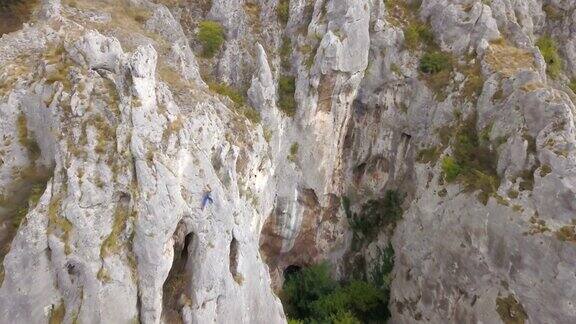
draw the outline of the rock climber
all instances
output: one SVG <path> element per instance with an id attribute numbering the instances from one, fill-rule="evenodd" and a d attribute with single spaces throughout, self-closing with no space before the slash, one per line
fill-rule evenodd
<path id="1" fill-rule="evenodd" d="M 211 196 L 211 191 L 212 193 L 210 186 L 208 186 L 204 193 L 201 203 L 201 208 L 203 211 L 205 207 L 208 203 L 212 203 L 214 202 Z"/>

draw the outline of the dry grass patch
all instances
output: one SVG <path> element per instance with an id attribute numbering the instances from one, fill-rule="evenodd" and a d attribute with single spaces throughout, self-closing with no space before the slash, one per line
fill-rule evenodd
<path id="1" fill-rule="evenodd" d="M 576 243 L 576 229 L 574 225 L 568 225 L 562 227 L 556 232 L 556 236 L 559 240 L 567 242 L 572 242 Z"/>
<path id="2" fill-rule="evenodd" d="M 69 220 L 64 217 L 60 216 L 60 212 L 62 201 L 62 195 L 57 193 L 52 199 L 49 205 L 48 212 L 49 223 L 48 228 L 48 234 L 54 233 L 58 231 L 61 232 L 63 241 L 65 245 L 65 254 L 71 254 L 71 247 L 69 243 L 70 237 L 71 232 L 73 228 L 73 224 Z"/>
<path id="3" fill-rule="evenodd" d="M 136 1 L 124 0 L 101 0 L 97 1 L 87 0 L 62 0 L 64 5 L 84 11 L 102 12 L 110 15 L 111 21 L 107 23 L 94 22 L 78 16 L 75 12 L 65 11 L 64 14 L 69 13 L 68 18 L 72 19 L 89 28 L 95 29 L 104 35 L 116 37 L 121 41 L 124 49 L 130 51 L 135 51 L 134 34 L 140 34 L 154 41 L 156 46 L 155 47 L 159 54 L 164 54 L 170 51 L 171 45 L 164 40 L 161 36 L 144 28 L 146 21 L 152 16 L 152 12 L 145 7 L 137 5 Z"/>
<path id="4" fill-rule="evenodd" d="M 111 280 L 111 278 L 108 271 L 103 267 L 101 267 L 98 272 L 97 275 L 97 279 L 102 282 L 105 283 L 109 283 Z"/>
<path id="5" fill-rule="evenodd" d="M 150 11 L 146 9 L 136 5 L 132 1 L 126 0 L 101 0 L 97 1 L 81 0 L 63 0 L 62 3 L 71 7 L 83 10 L 96 11 L 103 11 L 111 14 L 113 24 L 119 27 L 123 27 L 130 30 L 137 30 L 141 28 L 140 25 L 146 22 L 152 15 Z"/>
<path id="6" fill-rule="evenodd" d="M 261 7 L 259 4 L 253 3 L 245 3 L 243 6 L 244 10 L 248 17 L 250 24 L 253 28 L 253 32 L 257 34 L 261 33 L 262 29 L 262 27 L 260 19 L 261 11 Z"/>
<path id="7" fill-rule="evenodd" d="M 69 78 L 70 67 L 74 64 L 65 56 L 65 50 L 63 44 L 57 44 L 51 47 L 44 53 L 43 53 L 42 57 L 47 63 L 45 78 L 46 83 L 53 84 L 59 82 L 63 85 L 66 90 L 72 89 L 72 84 Z"/>
<path id="8" fill-rule="evenodd" d="M 435 163 L 439 158 L 444 148 L 436 146 L 435 147 L 425 148 L 419 151 L 417 155 L 417 161 L 420 163 L 428 163 L 432 162 Z"/>
<path id="9" fill-rule="evenodd" d="M 416 20 L 417 20 L 417 15 L 422 1 L 415 0 L 411 2 L 403 0 L 384 0 L 387 11 L 387 20 L 392 24 L 396 26 L 404 26 Z"/>
<path id="10" fill-rule="evenodd" d="M 229 98 L 232 102 L 236 112 L 245 117 L 252 123 L 260 123 L 261 119 L 259 112 L 252 107 L 246 104 L 246 100 L 245 96 L 243 92 L 235 88 L 224 83 L 220 83 L 212 81 L 209 81 L 208 84 L 210 90 L 218 94 Z"/>
<path id="11" fill-rule="evenodd" d="M 279 0 L 276 9 L 276 13 L 278 20 L 282 23 L 280 24 L 285 25 L 288 23 L 290 16 L 289 6 L 290 2 L 289 0 Z"/>
<path id="12" fill-rule="evenodd" d="M 547 18 L 554 21 L 561 20 L 564 16 L 561 9 L 557 7 L 552 4 L 544 4 L 542 8 L 545 13 Z"/>
<path id="13" fill-rule="evenodd" d="M 96 115 L 90 120 L 90 124 L 96 129 L 97 133 L 97 141 L 94 149 L 96 153 L 102 154 L 106 153 L 109 144 L 113 142 L 116 138 L 116 132 L 115 128 L 110 125 L 106 119 L 101 115 Z"/>
<path id="14" fill-rule="evenodd" d="M 294 163 L 296 163 L 299 149 L 299 144 L 295 142 L 291 144 L 287 158 L 290 161 Z"/>
<path id="15" fill-rule="evenodd" d="M 477 59 L 476 63 L 472 64 L 466 66 L 461 68 L 462 72 L 466 77 L 465 83 L 462 92 L 463 97 L 470 99 L 476 98 L 481 94 L 483 87 L 485 81 L 483 77 L 480 64 Z"/>
<path id="16" fill-rule="evenodd" d="M 543 83 L 539 82 L 529 82 L 520 87 L 520 89 L 526 92 L 532 92 L 541 89 L 542 89 L 546 86 Z"/>
<path id="17" fill-rule="evenodd" d="M 56 307 L 53 306 L 53 307 L 50 312 L 49 324 L 59 324 L 63 323 L 66 312 L 66 310 L 65 305 L 63 300 L 61 300 L 60 303 L 61 304 Z"/>
<path id="18" fill-rule="evenodd" d="M 498 297 L 496 300 L 496 310 L 500 316 L 501 320 L 506 324 L 524 324 L 528 317 L 523 307 L 515 297 L 515 296 L 509 293 L 508 297 Z"/>
<path id="19" fill-rule="evenodd" d="M 0 67 L 0 97 L 7 95 L 13 88 L 18 79 L 29 74 L 33 65 L 31 58 L 25 55 L 21 55 L 1 66 Z"/>
<path id="20" fill-rule="evenodd" d="M 126 227 L 126 224 L 130 215 L 129 211 L 125 208 L 118 206 L 115 211 L 114 220 L 111 233 L 109 235 L 104 241 L 101 247 L 101 254 L 100 252 L 102 258 L 116 253 L 120 250 L 121 246 L 119 240 L 120 236 L 124 231 Z"/>
<path id="21" fill-rule="evenodd" d="M 509 45 L 502 40 L 491 43 L 486 53 L 486 61 L 495 71 L 500 73 L 507 77 L 509 77 L 521 70 L 530 69 L 534 69 L 534 57 L 532 53 Z"/>
<path id="22" fill-rule="evenodd" d="M 164 63 L 160 62 L 157 71 L 157 73 L 160 79 L 170 85 L 174 89 L 178 91 L 184 91 L 193 87 L 190 82 L 181 76 L 181 74 L 172 67 Z"/>
<path id="23" fill-rule="evenodd" d="M 18 140 L 21 145 L 27 150 L 29 158 L 33 163 L 40 157 L 41 153 L 40 147 L 34 138 L 29 136 L 29 133 L 27 125 L 27 121 L 26 116 L 22 113 L 20 113 L 17 120 L 17 126 Z"/>

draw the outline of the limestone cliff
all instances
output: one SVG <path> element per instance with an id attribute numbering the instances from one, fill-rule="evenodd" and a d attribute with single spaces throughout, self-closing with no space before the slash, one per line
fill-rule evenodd
<path id="1" fill-rule="evenodd" d="M 16 11 L 9 0 L 0 1 L 4 17 L 17 17 L 0 28 L 0 123 L 0 235 L 2 266 L 0 293 L 0 323 L 283 323 L 287 320 L 277 294 L 288 266 L 306 266 L 328 259 L 336 278 L 367 277 L 379 266 L 381 253 L 391 243 L 395 252 L 389 303 L 392 323 L 576 323 L 576 203 L 576 3 L 571 0 L 154 0 L 44 0 Z M 390 196 L 402 203 L 401 218 L 369 224 Z"/>

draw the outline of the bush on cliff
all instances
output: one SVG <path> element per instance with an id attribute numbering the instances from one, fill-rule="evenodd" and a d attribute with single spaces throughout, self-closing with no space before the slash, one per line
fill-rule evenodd
<path id="1" fill-rule="evenodd" d="M 554 78 L 558 77 L 562 70 L 563 65 L 559 54 L 558 53 L 558 49 L 556 41 L 552 38 L 548 36 L 544 36 L 539 38 L 536 44 L 540 51 L 547 65 L 547 72 L 550 76 Z"/>
<path id="2" fill-rule="evenodd" d="M 393 263 L 393 251 L 391 245 L 386 250 L 390 249 L 382 261 L 383 267 L 377 267 L 377 271 L 371 276 L 371 280 L 354 280 L 350 282 L 340 283 L 331 278 L 328 264 L 323 263 L 310 266 L 288 276 L 285 280 L 281 297 L 286 313 L 292 323 L 347 323 L 385 322 L 389 315 L 387 305 L 389 297 L 389 277 Z"/>
<path id="3" fill-rule="evenodd" d="M 429 52 L 423 55 L 420 61 L 419 69 L 424 73 L 433 74 L 441 72 L 441 71 L 450 70 L 452 67 L 451 57 L 447 54 L 442 52 L 436 51 L 438 52 Z"/>
<path id="4" fill-rule="evenodd" d="M 214 21 L 210 21 L 206 20 L 199 23 L 199 32 L 198 36 L 201 43 L 203 47 L 203 56 L 208 58 L 212 58 L 220 48 L 225 41 L 225 37 L 224 30 L 220 24 Z"/>

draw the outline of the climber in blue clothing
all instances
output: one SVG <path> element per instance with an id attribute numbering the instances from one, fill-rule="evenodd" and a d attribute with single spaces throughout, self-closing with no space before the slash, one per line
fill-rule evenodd
<path id="1" fill-rule="evenodd" d="M 201 203 L 201 208 L 203 211 L 208 202 L 213 203 L 215 203 L 214 202 L 211 196 L 211 190 L 209 186 L 208 187 L 203 196 Z"/>

